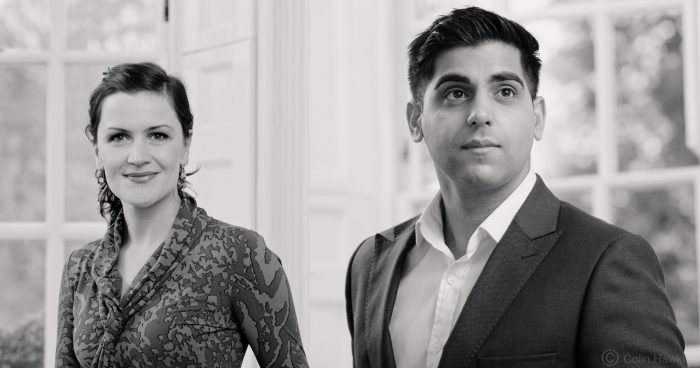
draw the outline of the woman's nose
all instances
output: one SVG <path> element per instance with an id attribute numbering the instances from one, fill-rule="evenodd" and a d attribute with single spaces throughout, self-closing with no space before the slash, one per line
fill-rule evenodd
<path id="1" fill-rule="evenodd" d="M 149 161 L 149 155 L 148 150 L 147 143 L 140 140 L 135 140 L 130 149 L 127 159 L 127 163 L 138 166 L 141 166 Z"/>

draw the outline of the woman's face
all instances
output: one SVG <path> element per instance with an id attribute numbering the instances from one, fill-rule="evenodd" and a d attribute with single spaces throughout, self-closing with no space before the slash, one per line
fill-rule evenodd
<path id="1" fill-rule="evenodd" d="M 120 199 L 125 207 L 147 208 L 164 201 L 177 199 L 176 189 L 180 164 L 187 164 L 190 140 L 184 138 L 183 130 L 175 112 L 166 96 L 150 92 L 141 92 L 130 94 L 120 92 L 106 97 L 102 103 L 100 120 L 97 132 L 96 149 L 98 166 L 104 168 L 107 184 L 116 197 Z"/>

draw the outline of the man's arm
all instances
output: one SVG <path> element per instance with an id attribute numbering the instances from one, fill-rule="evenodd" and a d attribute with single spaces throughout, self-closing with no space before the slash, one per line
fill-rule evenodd
<path id="1" fill-rule="evenodd" d="M 349 263 L 346 278 L 345 288 L 346 308 L 347 321 L 351 338 L 351 345 L 353 360 L 353 367 L 369 367 L 369 358 L 364 350 L 358 352 L 358 346 L 364 346 L 363 335 L 363 331 L 356 331 L 355 326 L 355 319 L 359 317 L 360 312 L 356 306 L 362 305 L 363 301 L 366 296 L 361 290 L 365 290 L 368 282 L 366 276 L 369 259 L 368 258 L 368 250 L 373 249 L 374 243 L 373 238 L 368 238 L 360 244 L 351 257 Z"/>
<path id="2" fill-rule="evenodd" d="M 613 239 L 599 259 L 590 279 L 583 306 L 578 338 L 577 361 L 584 367 L 687 367 L 684 354 L 684 340 L 675 322 L 674 314 L 665 291 L 663 273 L 658 260 L 651 246 L 642 237 L 625 233 Z"/>

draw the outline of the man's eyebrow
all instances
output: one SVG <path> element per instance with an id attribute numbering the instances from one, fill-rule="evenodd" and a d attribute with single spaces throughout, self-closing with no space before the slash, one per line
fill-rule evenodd
<path id="1" fill-rule="evenodd" d="M 491 83 L 495 82 L 512 81 L 519 83 L 524 89 L 525 85 L 525 84 L 523 80 L 517 74 L 510 72 L 500 72 L 495 74 L 490 77 L 490 81 Z"/>
<path id="2" fill-rule="evenodd" d="M 449 73 L 451 74 L 446 74 L 439 77 L 435 85 L 435 89 L 439 88 L 442 84 L 449 82 L 454 82 L 466 84 L 472 84 L 470 79 L 467 77 L 459 74 Z"/>

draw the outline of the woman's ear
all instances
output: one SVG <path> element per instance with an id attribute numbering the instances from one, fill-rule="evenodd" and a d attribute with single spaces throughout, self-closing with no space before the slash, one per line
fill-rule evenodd
<path id="1" fill-rule="evenodd" d="M 99 155 L 99 151 L 97 147 L 97 145 L 93 145 L 94 153 L 95 153 L 96 167 L 97 169 L 101 169 L 103 168 L 103 164 L 101 159 Z"/>
<path id="2" fill-rule="evenodd" d="M 184 142 L 184 149 L 183 156 L 181 161 L 182 165 L 187 165 L 189 160 L 189 153 L 191 142 L 191 132 L 189 137 L 185 137 Z"/>

